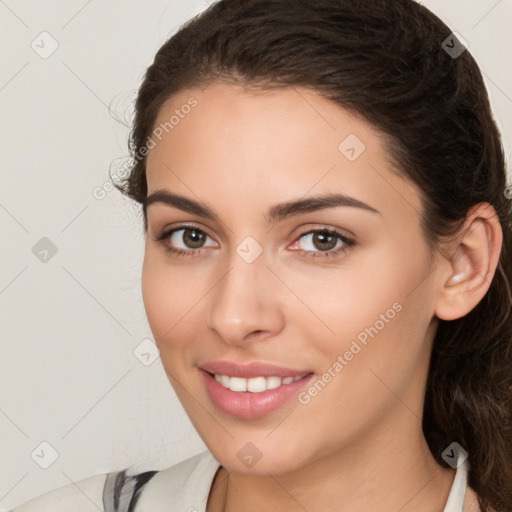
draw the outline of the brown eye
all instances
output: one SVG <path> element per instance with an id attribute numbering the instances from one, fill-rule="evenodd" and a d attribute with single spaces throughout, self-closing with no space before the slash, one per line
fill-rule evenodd
<path id="1" fill-rule="evenodd" d="M 356 245 L 355 241 L 345 236 L 336 230 L 326 228 L 322 229 L 311 230 L 301 235 L 294 244 L 294 249 L 299 249 L 304 252 L 306 257 L 326 257 L 337 256 Z"/>
<path id="2" fill-rule="evenodd" d="M 316 230 L 303 234 L 298 240 L 302 239 L 306 241 L 303 245 L 302 249 L 307 251 L 318 250 L 323 252 L 326 251 L 334 250 L 341 245 L 343 245 L 344 240 L 342 238 L 340 234 L 331 231 L 323 230 Z"/>
<path id="3" fill-rule="evenodd" d="M 154 240 L 162 244 L 167 251 L 174 253 L 187 254 L 200 253 L 202 248 L 216 245 L 211 238 L 203 231 L 194 226 L 185 226 L 181 227 L 163 231 Z M 208 244 L 208 238 L 210 241 Z"/>
<path id="4" fill-rule="evenodd" d="M 171 237 L 171 241 L 176 234 L 179 241 L 183 241 L 188 248 L 199 248 L 203 245 L 206 238 L 206 234 L 199 230 L 186 228 L 188 229 L 181 229 L 177 231 Z M 177 235 L 181 230 L 182 234 L 181 235 Z"/>
<path id="5" fill-rule="evenodd" d="M 322 251 L 333 250 L 336 246 L 338 236 L 334 234 L 327 232 L 317 232 L 313 234 L 312 241 L 313 245 L 317 248 Z"/>

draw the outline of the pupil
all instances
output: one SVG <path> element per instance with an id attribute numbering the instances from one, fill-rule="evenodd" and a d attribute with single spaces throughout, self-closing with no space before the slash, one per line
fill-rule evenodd
<path id="1" fill-rule="evenodd" d="M 323 232 L 318 232 L 314 234 L 313 242 L 316 247 L 321 250 L 329 250 L 333 249 L 336 244 L 333 245 L 332 242 L 336 240 L 334 235 Z M 327 243 L 327 247 L 323 246 L 323 244 Z"/>
<path id="2" fill-rule="evenodd" d="M 204 234 L 196 230 L 186 230 L 185 232 L 186 244 L 192 247 L 199 247 L 201 246 L 203 241 L 204 241 Z"/>

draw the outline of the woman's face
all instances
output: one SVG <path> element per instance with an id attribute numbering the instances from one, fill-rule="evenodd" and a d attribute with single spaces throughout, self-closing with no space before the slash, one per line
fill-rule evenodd
<path id="1" fill-rule="evenodd" d="M 147 160 L 148 198 L 158 190 L 184 198 L 180 201 L 155 197 L 147 203 L 148 230 L 142 276 L 142 292 L 148 320 L 171 384 L 197 431 L 217 459 L 231 471 L 259 474 L 286 472 L 336 453 L 361 458 L 388 440 L 420 435 L 423 398 L 432 341 L 436 326 L 434 311 L 440 279 L 420 228 L 420 197 L 417 187 L 392 172 L 381 137 L 370 125 L 311 91 L 291 88 L 262 93 L 249 92 L 238 86 L 217 83 L 205 90 L 191 89 L 176 95 L 160 109 Z M 305 375 L 291 384 L 283 377 Z M 154 241 L 163 233 L 169 234 L 163 241 Z M 213 378 L 205 370 L 225 377 Z M 318 199 L 331 195 L 331 202 Z"/>

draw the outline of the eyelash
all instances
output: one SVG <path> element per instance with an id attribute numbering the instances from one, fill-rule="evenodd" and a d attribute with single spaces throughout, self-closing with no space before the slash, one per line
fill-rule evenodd
<path id="1" fill-rule="evenodd" d="M 320 228 L 310 230 L 299 235 L 296 240 L 299 240 L 303 237 L 312 233 L 325 233 L 335 236 L 341 240 L 345 245 L 339 248 L 326 251 L 311 251 L 297 250 L 297 252 L 303 252 L 305 257 L 316 258 L 328 258 L 335 257 L 355 247 L 357 243 L 352 239 L 347 237 L 337 230 L 330 228 Z M 169 246 L 166 242 L 172 235 L 175 231 L 188 230 L 195 231 L 207 235 L 203 230 L 191 225 L 182 225 L 169 230 L 165 230 L 152 240 L 161 244 L 166 251 L 177 257 L 184 257 L 189 256 L 193 257 L 198 256 L 203 252 L 203 249 L 192 249 L 188 250 L 182 249 L 177 249 Z"/>

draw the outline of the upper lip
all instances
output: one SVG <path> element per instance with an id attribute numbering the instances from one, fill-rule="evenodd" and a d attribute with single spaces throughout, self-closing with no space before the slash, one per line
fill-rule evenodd
<path id="1" fill-rule="evenodd" d="M 252 378 L 260 376 L 267 377 L 273 376 L 284 377 L 292 377 L 313 373 L 309 370 L 297 370 L 262 362 L 252 362 L 244 364 L 227 361 L 220 361 L 212 361 L 201 364 L 200 368 L 212 374 L 226 375 L 235 377 L 248 378 Z"/>

